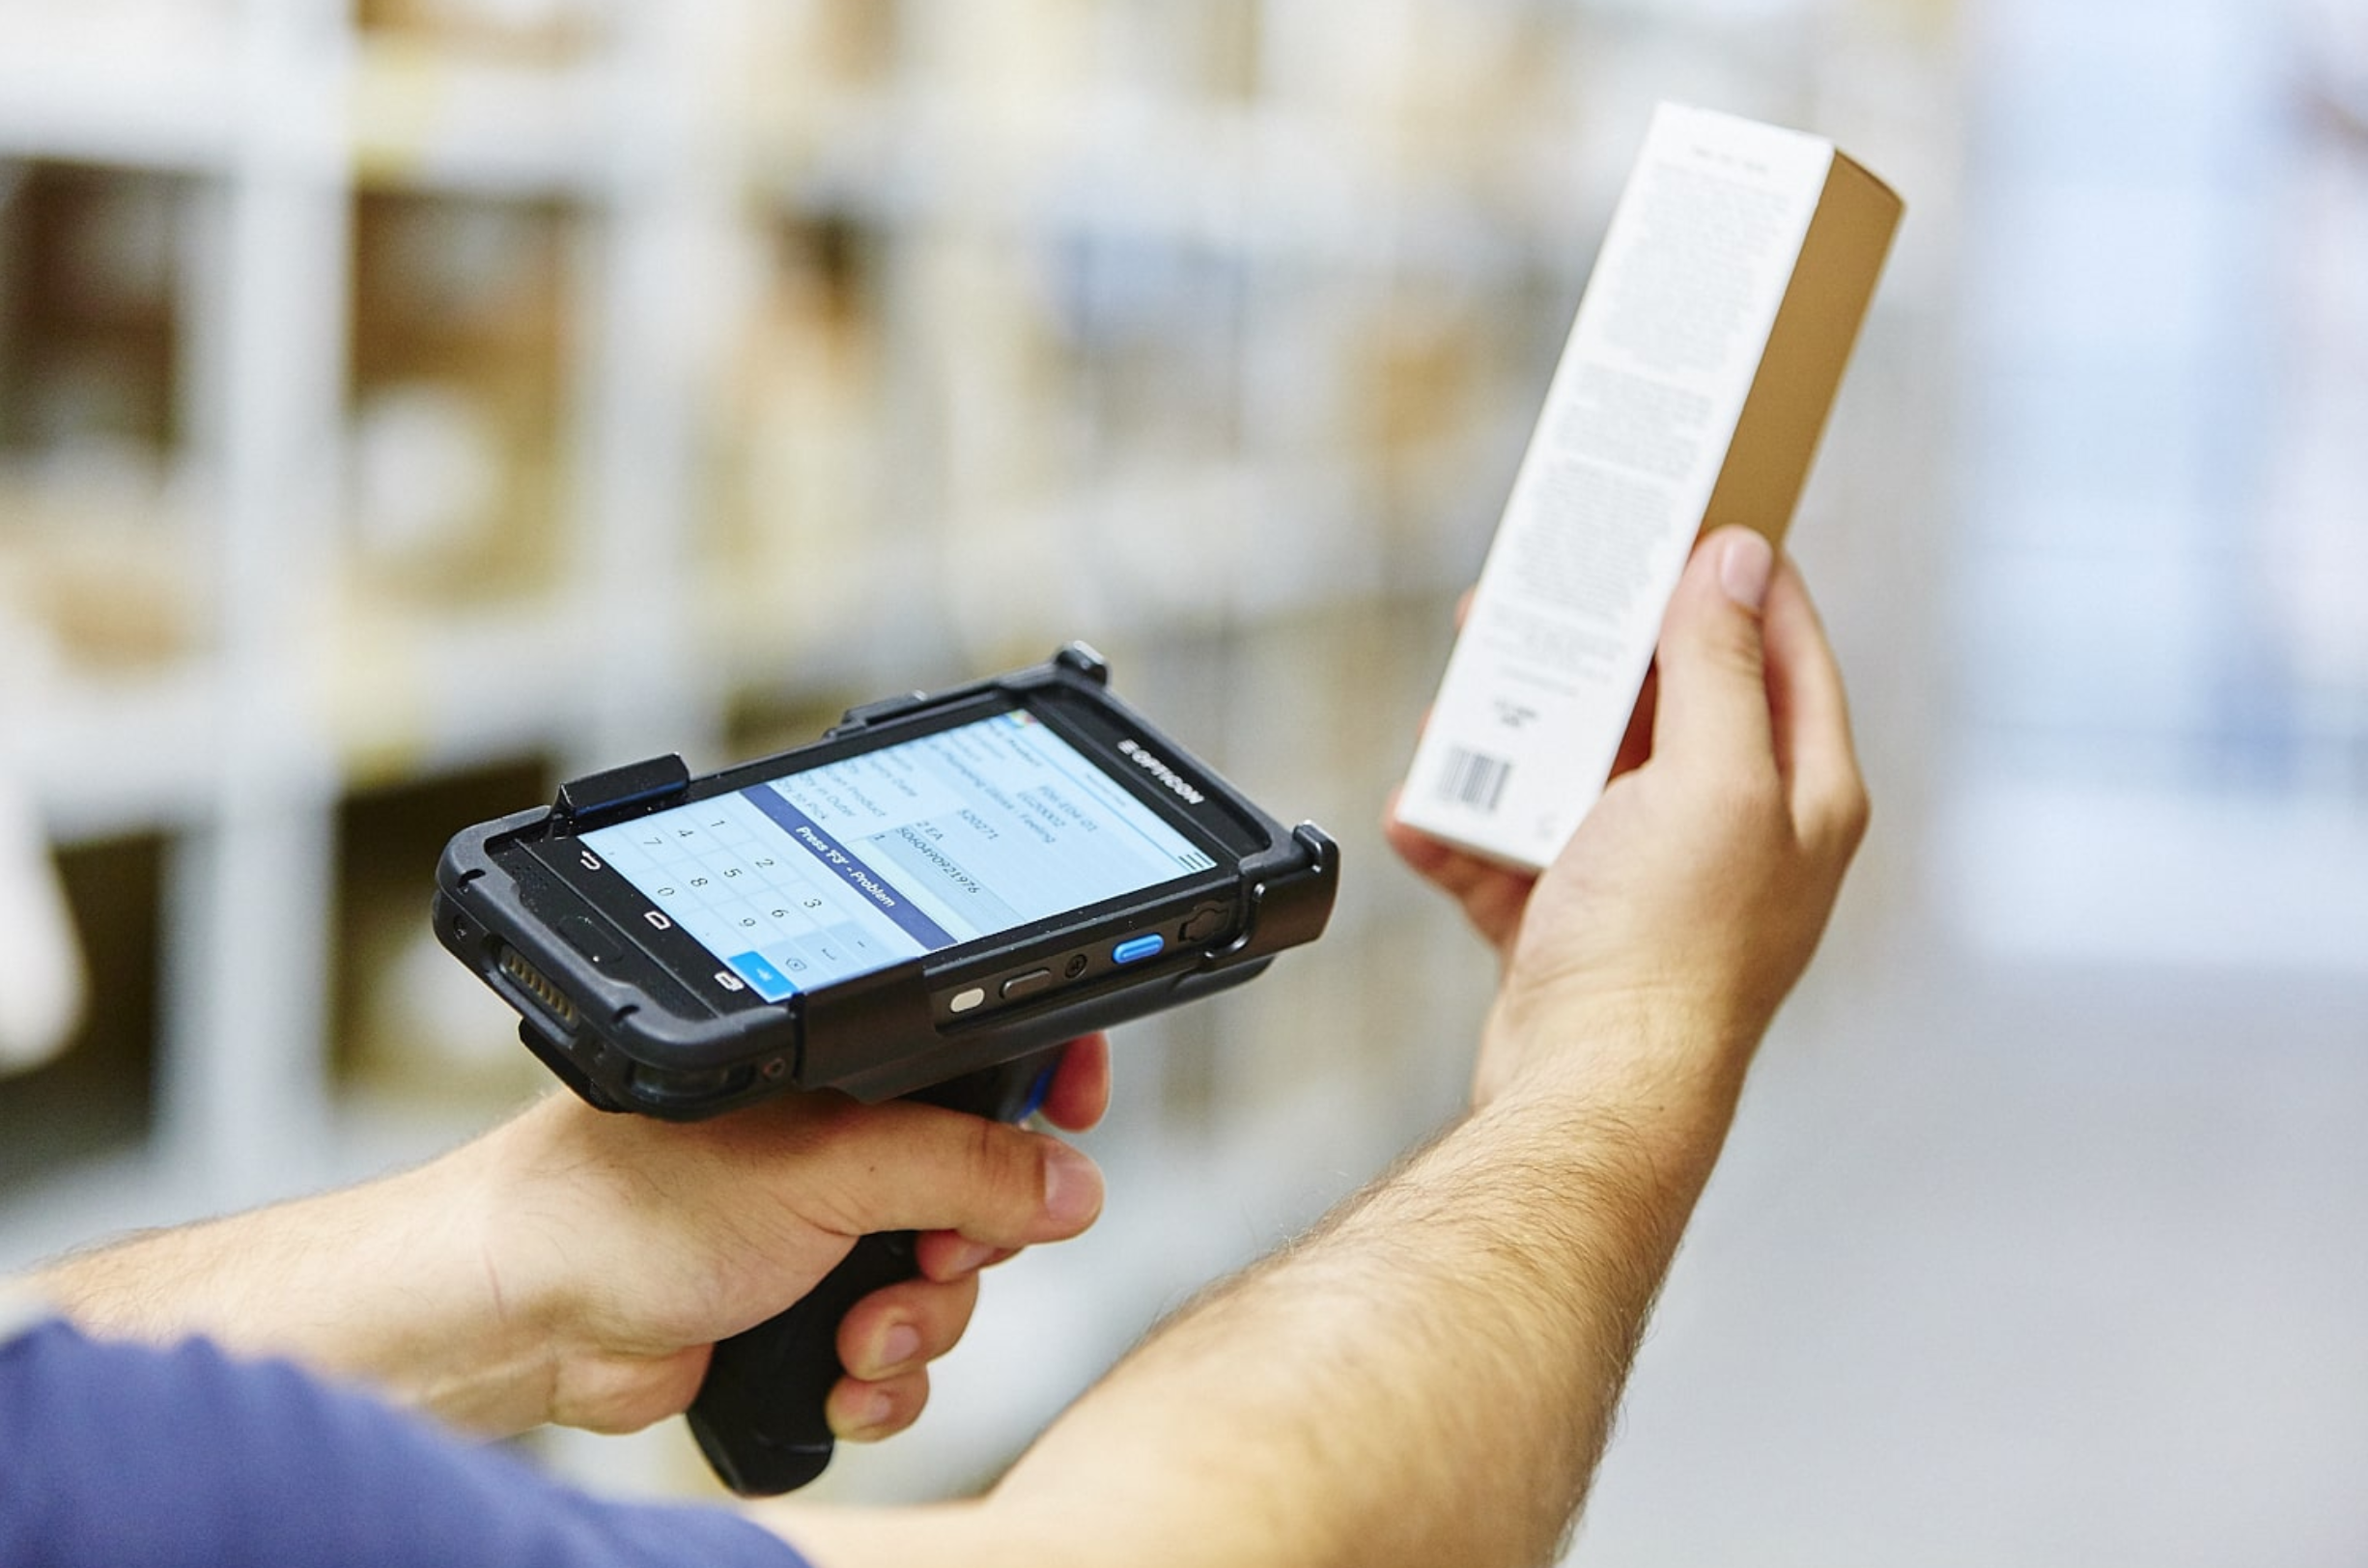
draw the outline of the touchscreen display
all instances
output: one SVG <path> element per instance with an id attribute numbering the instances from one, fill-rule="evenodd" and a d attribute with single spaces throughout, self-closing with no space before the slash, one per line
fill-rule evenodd
<path id="1" fill-rule="evenodd" d="M 1016 711 L 585 834 L 579 840 L 756 994 L 772 1000 L 1211 868 L 1214 861 L 1073 747 L 1023 711 Z"/>

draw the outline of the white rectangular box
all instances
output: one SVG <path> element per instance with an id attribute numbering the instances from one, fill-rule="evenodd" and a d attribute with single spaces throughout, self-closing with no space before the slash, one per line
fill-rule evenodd
<path id="1" fill-rule="evenodd" d="M 1823 139 L 1708 111 L 1662 104 L 1620 200 L 1397 806 L 1402 821 L 1496 860 L 1539 869 L 1556 855 L 1602 791 L 1649 663 L 1663 616 L 1696 537 L 1725 523 L 1745 523 L 1782 542 L 1903 209 L 1895 193 Z"/>

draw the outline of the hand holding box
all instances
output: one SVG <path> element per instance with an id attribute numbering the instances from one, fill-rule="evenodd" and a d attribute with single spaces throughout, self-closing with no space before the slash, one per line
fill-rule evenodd
<path id="1" fill-rule="evenodd" d="M 1554 857 L 1602 790 L 1650 660 L 1661 619 L 1696 537 L 1725 523 L 1743 523 L 1782 542 L 1903 209 L 1898 196 L 1825 140 L 1706 111 L 1663 104 L 1621 200 L 1488 558 L 1397 809 L 1400 821 L 1499 861 L 1539 869 Z"/>

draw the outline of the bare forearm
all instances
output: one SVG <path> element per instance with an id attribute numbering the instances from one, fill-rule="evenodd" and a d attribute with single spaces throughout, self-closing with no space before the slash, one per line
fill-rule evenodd
<path id="1" fill-rule="evenodd" d="M 1575 1080 L 1507 1096 L 1460 1125 L 1298 1246 L 1188 1308 L 1064 1416 L 984 1502 L 938 1517 L 810 1518 L 785 1527 L 830 1565 L 934 1561 L 931 1529 L 959 1542 L 966 1562 L 1274 1565 L 1528 1564 L 1549 1560 L 1573 1519 L 1607 1436 L 1636 1340 L 1728 1123 L 1734 1074 L 1722 1072 L 1648 1093 L 1642 1081 Z"/>
<path id="2" fill-rule="evenodd" d="M 499 1295 L 475 1245 L 474 1189 L 465 1161 L 449 1161 L 375 1183 L 196 1225 L 140 1235 L 61 1259 L 34 1277 L 33 1286 L 73 1320 L 94 1333 L 161 1342 L 201 1334 L 240 1355 L 288 1357 L 329 1375 L 360 1381 L 463 1427 L 500 1433 L 531 1425 L 547 1397 L 549 1339 Z"/>
<path id="3" fill-rule="evenodd" d="M 1044 1134 L 904 1102 L 864 1107 L 837 1096 L 789 1096 L 693 1127 L 603 1113 L 556 1091 L 484 1135 L 422 1167 L 348 1190 L 182 1230 L 146 1235 L 60 1261 L 33 1283 L 95 1332 L 159 1340 L 203 1333 L 240 1353 L 287 1356 L 488 1435 L 551 1422 L 608 1432 L 634 1431 L 686 1409 L 700 1386 L 713 1343 L 775 1314 L 826 1275 L 860 1233 L 915 1229 L 942 1261 L 970 1244 L 1001 1250 L 1069 1238 L 1090 1223 L 1100 1205 L 1100 1177 L 1087 1160 Z M 867 1298 L 873 1376 L 850 1375 L 855 1394 L 888 1392 L 893 1430 L 917 1414 L 927 1383 L 919 1368 L 958 1339 L 976 1290 L 975 1265 L 947 1264 L 940 1275 L 906 1281 Z M 1045 1113 L 1073 1129 L 1091 1124 L 1107 1092 L 1107 1049 L 1097 1037 L 1065 1057 Z M 918 1337 L 891 1361 L 882 1344 L 899 1327 Z"/>
<path id="4" fill-rule="evenodd" d="M 1606 1437 L 1638 1333 L 1694 1196 L 1695 1179 L 1668 1183 L 1622 1154 L 1586 1147 L 1598 1132 L 1577 1120 L 1560 1147 L 1549 1126 L 1525 1130 L 1517 1151 L 1502 1144 L 1503 1128 L 1461 1130 L 1298 1253 L 1253 1276 L 1169 1332 L 1052 1433 L 996 1499 L 1023 1507 L 1066 1490 L 1092 1497 L 1111 1524 L 1172 1542 L 1203 1536 L 1209 1562 L 1526 1564 L 1547 1560 L 1576 1511 Z M 1097 1484 L 1079 1484 L 1097 1458 L 1132 1448 L 1123 1466 L 1103 1457 Z M 1146 1464 L 1139 1446 L 1151 1431 L 1164 1454 Z M 1489 1113 L 1500 1121 L 1541 1107 L 1521 1106 Z"/>

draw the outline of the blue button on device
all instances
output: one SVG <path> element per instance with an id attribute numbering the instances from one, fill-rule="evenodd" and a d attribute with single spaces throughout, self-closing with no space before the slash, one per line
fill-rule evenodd
<path id="1" fill-rule="evenodd" d="M 796 994 L 798 988 L 773 965 L 754 951 L 736 956 L 729 961 L 730 966 L 767 1001 L 780 1001 Z"/>
<path id="2" fill-rule="evenodd" d="M 1120 965 L 1132 964 L 1155 956 L 1165 949 L 1165 937 L 1154 934 L 1130 938 L 1117 944 L 1113 953 L 1114 961 Z"/>

